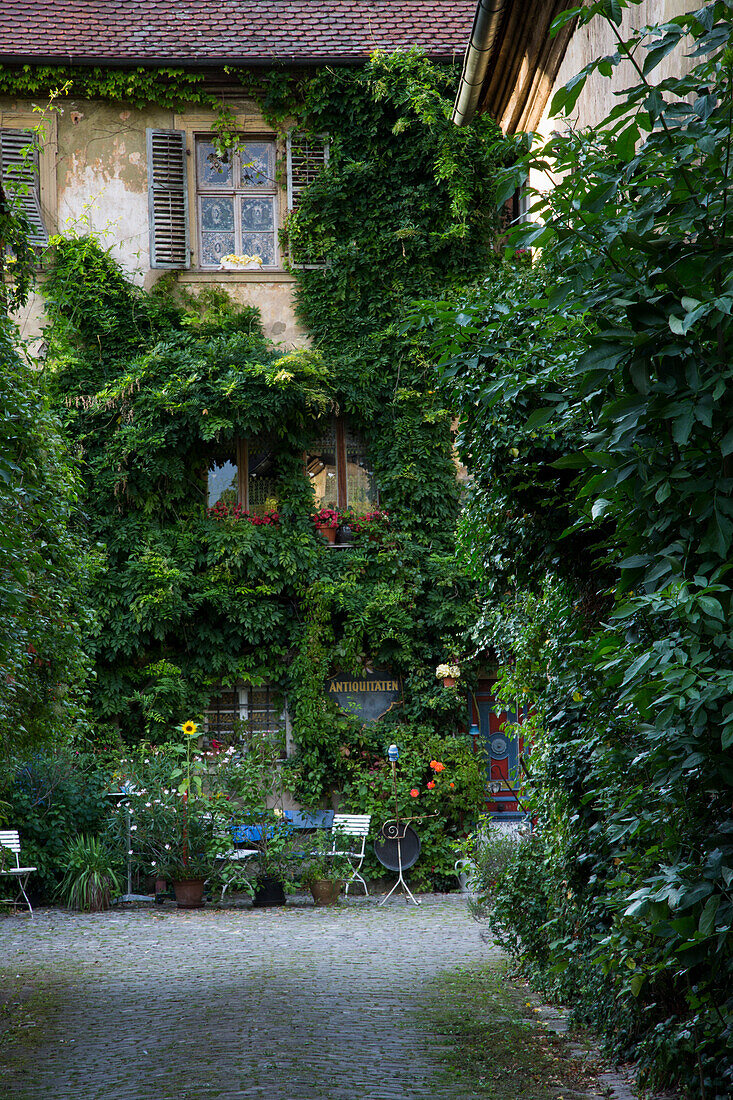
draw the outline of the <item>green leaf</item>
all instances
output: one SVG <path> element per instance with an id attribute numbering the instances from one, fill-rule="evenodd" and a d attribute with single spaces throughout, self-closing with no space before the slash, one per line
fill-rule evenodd
<path id="1" fill-rule="evenodd" d="M 632 995 L 636 998 L 638 997 L 645 981 L 645 976 L 643 972 L 636 972 L 631 978 L 629 985 Z"/>
<path id="2" fill-rule="evenodd" d="M 556 415 L 556 411 L 555 407 L 547 407 L 533 411 L 527 419 L 525 426 L 527 430 L 531 430 L 546 424 Z"/>

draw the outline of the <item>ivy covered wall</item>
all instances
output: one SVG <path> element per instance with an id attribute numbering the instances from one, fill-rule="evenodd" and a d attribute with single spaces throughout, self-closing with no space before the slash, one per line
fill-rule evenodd
<path id="1" fill-rule="evenodd" d="M 495 228 L 490 181 L 505 152 L 501 136 L 487 119 L 468 132 L 449 123 L 455 75 L 415 53 L 376 57 L 361 69 L 322 72 L 297 80 L 277 74 L 258 83 L 262 110 L 275 127 L 292 126 L 331 137 L 329 165 L 305 193 L 286 230 L 292 256 L 316 257 L 322 266 L 296 271 L 298 314 L 313 346 L 289 352 L 264 338 L 257 311 L 235 305 L 217 288 L 192 296 L 172 274 L 148 293 L 136 287 L 98 242 L 86 235 L 54 238 L 44 290 L 50 320 L 48 370 L 57 408 L 83 463 L 86 535 L 103 556 L 95 593 L 98 626 L 93 642 L 92 736 L 97 744 L 166 739 L 173 724 L 202 713 L 218 685 L 274 683 L 286 697 L 296 751 L 288 763 L 291 787 L 304 805 L 334 800 L 366 810 L 386 799 L 384 748 L 394 738 L 403 745 L 405 800 L 436 798 L 428 761 L 443 756 L 452 761 L 433 854 L 440 869 L 449 866 L 448 836 L 473 818 L 483 802 L 481 763 L 455 734 L 465 722 L 465 693 L 437 686 L 435 666 L 448 657 L 466 655 L 475 608 L 472 583 L 454 555 L 459 496 L 450 430 L 452 413 L 433 390 L 433 367 L 421 337 L 400 332 L 409 302 L 426 292 L 446 295 L 476 278 L 494 251 Z M 330 550 L 313 526 L 314 503 L 302 456 L 338 417 L 364 438 L 387 520 L 365 527 L 349 550 Z M 217 449 L 254 438 L 267 440 L 278 472 L 277 514 L 266 523 L 231 514 L 210 515 L 206 507 L 206 469 Z M 365 728 L 326 700 L 324 679 L 337 670 L 356 675 L 368 664 L 389 669 L 404 682 L 404 702 L 374 726 Z"/>

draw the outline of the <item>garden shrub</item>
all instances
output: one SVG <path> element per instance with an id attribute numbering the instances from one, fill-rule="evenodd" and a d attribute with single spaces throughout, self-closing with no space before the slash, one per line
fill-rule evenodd
<path id="1" fill-rule="evenodd" d="M 10 757 L 6 763 L 2 797 L 9 805 L 8 822 L 20 832 L 23 862 L 38 868 L 31 878 L 29 885 L 34 895 L 44 902 L 54 901 L 60 883 L 67 869 L 65 853 L 70 842 L 76 841 L 81 834 L 97 837 L 106 833 L 114 806 L 106 794 L 109 789 L 109 770 L 100 764 L 94 755 L 58 747 L 52 751 L 40 752 L 26 759 Z"/>
<path id="2" fill-rule="evenodd" d="M 703 1100 L 728 1096 L 733 1090 L 733 896 L 731 608 L 730 568 L 733 539 L 731 391 L 731 253 L 728 210 L 733 88 L 733 12 L 720 0 L 623 39 L 620 27 L 625 2 L 600 0 L 565 12 L 561 18 L 605 18 L 618 43 L 615 53 L 595 60 L 559 93 L 552 109 L 570 114 L 589 72 L 608 75 L 622 62 L 631 78 L 608 119 L 591 130 L 568 129 L 537 150 L 521 135 L 503 195 L 526 181 L 530 165 L 549 170 L 556 185 L 545 195 L 529 193 L 536 221 L 516 228 L 510 246 L 543 250 L 531 272 L 516 257 L 472 297 L 425 307 L 420 323 L 436 323 L 449 391 L 463 408 L 463 452 L 474 457 L 474 491 L 462 535 L 478 577 L 485 571 L 486 608 L 475 641 L 493 647 L 504 669 L 500 695 L 532 708 L 535 743 L 528 781 L 539 839 L 522 849 L 496 891 L 495 916 L 506 944 L 543 982 L 574 1003 L 577 1016 L 602 1031 L 616 1055 L 636 1058 L 649 1084 L 672 1084 Z M 655 83 L 659 63 L 674 50 L 687 53 L 693 43 L 694 69 Z"/>

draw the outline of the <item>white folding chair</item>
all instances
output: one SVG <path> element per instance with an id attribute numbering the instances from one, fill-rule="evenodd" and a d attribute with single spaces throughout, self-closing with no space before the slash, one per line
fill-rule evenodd
<path id="1" fill-rule="evenodd" d="M 346 814 L 336 813 L 333 820 L 332 831 L 333 842 L 332 853 L 341 855 L 346 857 L 352 869 L 352 876 L 345 885 L 344 895 L 348 896 L 349 886 L 357 879 L 363 886 L 367 897 L 368 891 L 366 882 L 359 872 L 364 861 L 366 841 L 369 831 L 371 819 L 371 814 Z"/>
<path id="2" fill-rule="evenodd" d="M 15 877 L 19 891 L 11 902 L 15 907 L 19 904 L 19 893 L 24 897 L 32 919 L 33 915 L 32 907 L 26 892 L 26 887 L 29 875 L 38 869 L 34 866 L 30 867 L 21 867 L 19 858 L 20 848 L 19 832 L 15 830 L 0 830 L 0 846 L 11 851 L 15 858 L 15 867 L 3 867 L 0 871 L 0 877 Z"/>

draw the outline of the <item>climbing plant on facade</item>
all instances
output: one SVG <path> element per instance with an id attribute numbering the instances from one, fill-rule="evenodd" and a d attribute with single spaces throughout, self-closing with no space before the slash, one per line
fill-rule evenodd
<path id="1" fill-rule="evenodd" d="M 387 769 L 384 746 L 395 737 L 409 745 L 412 790 L 423 784 L 430 759 L 443 753 L 458 769 L 444 806 L 453 834 L 473 819 L 480 803 L 481 767 L 467 741 L 452 739 L 465 717 L 465 699 L 437 688 L 433 668 L 448 654 L 464 652 L 474 611 L 471 582 L 453 554 L 459 500 L 450 434 L 451 412 L 435 389 L 428 350 L 422 338 L 398 332 L 405 305 L 421 288 L 453 288 L 476 273 L 493 246 L 491 187 L 477 170 L 498 163 L 498 133 L 492 124 L 456 139 L 449 121 L 452 74 L 411 53 L 374 59 L 363 69 L 311 76 L 301 83 L 258 77 L 258 92 L 271 118 L 320 132 L 328 127 L 332 155 L 323 177 L 304 193 L 287 229 L 294 263 L 300 250 L 327 260 L 325 268 L 296 270 L 300 316 L 313 341 L 312 349 L 286 353 L 264 339 L 255 311 L 232 306 L 222 291 L 185 295 L 169 275 L 149 294 L 135 288 L 96 241 L 82 236 L 55 240 L 48 258 L 49 372 L 57 407 L 83 456 L 90 535 L 104 550 L 96 592 L 95 687 L 91 710 L 95 741 L 163 740 L 180 719 L 200 714 L 224 684 L 275 684 L 287 701 L 296 751 L 287 764 L 292 788 L 303 805 L 363 798 L 357 765 L 377 776 Z M 314 502 L 302 458 L 339 416 L 366 444 L 388 520 L 358 523 L 354 546 L 344 552 L 329 550 L 313 525 Z M 277 493 L 265 511 L 250 515 L 229 504 L 206 509 L 207 468 L 239 440 L 266 440 L 277 472 Z M 404 703 L 370 728 L 324 698 L 325 678 L 338 669 L 355 674 L 371 663 L 391 670 L 403 683 Z M 425 855 L 438 878 L 451 867 L 445 831 L 436 830 Z M 371 173 L 374 183 L 368 211 L 363 204 L 364 183 Z M 321 247 L 325 227 L 333 244 L 326 257 Z M 336 284 L 351 288 L 335 301 Z"/>

